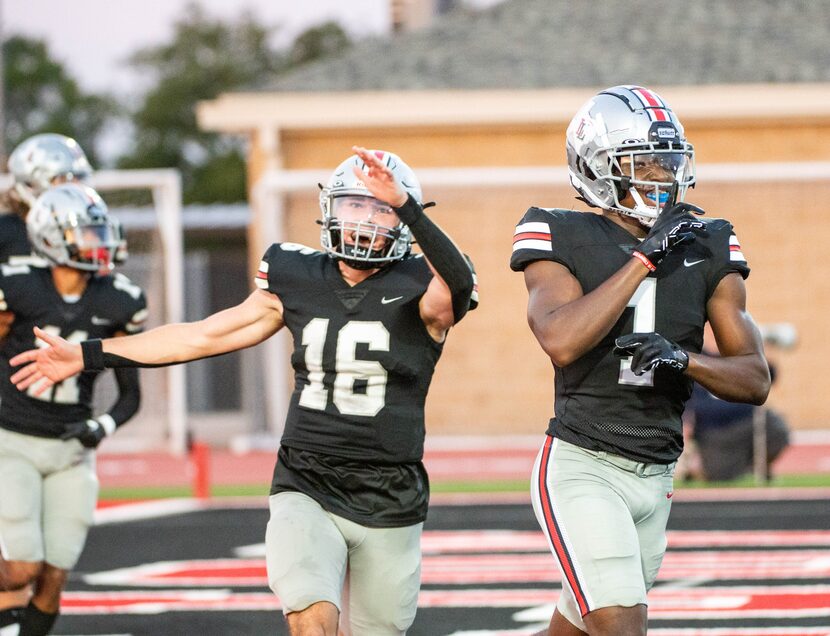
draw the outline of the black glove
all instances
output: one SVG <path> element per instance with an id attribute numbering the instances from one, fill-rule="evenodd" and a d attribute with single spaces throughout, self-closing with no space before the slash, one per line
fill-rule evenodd
<path id="1" fill-rule="evenodd" d="M 615 339 L 614 355 L 622 358 L 632 356 L 631 369 L 635 375 L 639 376 L 660 366 L 666 366 L 682 372 L 688 367 L 689 359 L 687 352 L 673 342 L 656 333 L 632 333 Z"/>
<path id="2" fill-rule="evenodd" d="M 70 423 L 65 426 L 65 431 L 60 437 L 61 440 L 78 439 L 84 447 L 92 449 L 96 448 L 107 435 L 112 432 L 110 429 L 114 430 L 115 424 L 111 417 L 105 415 L 95 419 L 89 419 Z"/>
<path id="3" fill-rule="evenodd" d="M 648 234 L 636 249 L 635 254 L 652 272 L 671 250 L 682 244 L 694 242 L 696 234 L 705 235 L 706 229 L 705 224 L 690 213 L 704 214 L 703 210 L 691 204 L 682 202 L 675 204 L 661 212 Z"/>

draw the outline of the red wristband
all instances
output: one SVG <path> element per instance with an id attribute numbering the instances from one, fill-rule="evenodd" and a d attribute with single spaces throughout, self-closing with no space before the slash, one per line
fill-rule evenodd
<path id="1" fill-rule="evenodd" d="M 656 271 L 656 266 L 643 254 L 637 251 L 632 252 L 632 256 L 637 259 L 652 272 Z"/>

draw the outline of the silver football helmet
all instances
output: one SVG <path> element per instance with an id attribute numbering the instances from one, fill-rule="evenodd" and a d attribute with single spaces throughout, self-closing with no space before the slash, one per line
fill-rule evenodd
<path id="1" fill-rule="evenodd" d="M 46 133 L 32 136 L 23 141 L 12 151 L 8 161 L 8 169 L 14 178 L 13 188 L 20 199 L 30 207 L 34 204 L 35 199 L 59 179 L 66 181 L 83 181 L 91 175 L 92 169 L 84 152 L 75 140 L 60 134 Z"/>
<path id="2" fill-rule="evenodd" d="M 392 212 L 392 208 L 386 203 L 374 198 L 361 179 L 354 174 L 353 167 L 366 171 L 364 161 L 356 155 L 352 155 L 337 167 L 321 191 L 319 200 L 322 214 L 321 245 L 331 256 L 357 269 L 372 269 L 403 258 L 408 254 L 411 248 L 411 234 L 409 228 L 399 221 L 391 225 L 383 223 L 383 217 Z M 422 202 L 421 187 L 413 171 L 395 154 L 384 151 L 372 151 L 388 166 L 396 179 L 418 203 Z M 378 238 L 384 239 L 382 246 L 377 248 Z"/>
<path id="3" fill-rule="evenodd" d="M 675 114 L 661 97 L 649 89 L 629 85 L 609 88 L 597 94 L 581 107 L 568 126 L 566 134 L 566 147 L 570 182 L 589 205 L 619 212 L 636 218 L 647 227 L 653 225 L 676 184 L 676 201 L 683 201 L 687 191 L 695 182 L 694 149 L 685 139 L 684 128 Z M 622 204 L 625 199 L 629 199 L 629 205 Z"/>
<path id="4" fill-rule="evenodd" d="M 94 189 L 79 183 L 67 183 L 52 187 L 37 198 L 26 219 L 28 235 L 34 252 L 54 264 L 92 272 L 105 272 L 112 269 L 115 252 L 121 242 L 120 225 L 114 224 L 108 214 L 107 206 Z"/>

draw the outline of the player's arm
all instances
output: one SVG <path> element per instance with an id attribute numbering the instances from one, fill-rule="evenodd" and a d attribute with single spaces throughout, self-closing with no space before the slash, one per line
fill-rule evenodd
<path id="1" fill-rule="evenodd" d="M 420 301 L 419 309 L 421 317 L 428 331 L 436 341 L 443 341 L 448 329 L 461 320 L 469 309 L 474 289 L 474 279 L 472 269 L 466 258 L 449 236 L 445 233 L 424 214 L 421 206 L 409 196 L 403 207 L 396 209 L 401 219 L 409 226 L 421 249 L 434 275 Z"/>
<path id="2" fill-rule="evenodd" d="M 408 194 L 389 169 L 375 155 L 364 148 L 355 146 L 352 150 L 363 160 L 368 172 L 364 174 L 355 166 L 355 173 L 363 179 L 366 186 L 374 196 L 392 206 L 402 222 L 408 226 L 428 261 L 435 276 L 421 300 L 420 315 L 435 340 L 443 340 L 446 330 L 461 320 L 468 310 L 474 287 L 473 273 L 465 257 L 451 239 L 430 219 L 424 214 L 423 207 Z"/>
<path id="3" fill-rule="evenodd" d="M 647 277 L 649 271 L 638 259 L 632 259 L 601 285 L 585 295 L 580 283 L 566 267 L 556 262 L 544 260 L 534 261 L 525 268 L 524 277 L 529 296 L 527 315 L 530 328 L 544 350 L 555 364 L 560 367 L 567 366 L 595 347 L 607 334 L 622 314 L 641 281 Z"/>
<path id="4" fill-rule="evenodd" d="M 689 362 L 686 374 L 721 399 L 760 405 L 766 400 L 771 383 L 768 363 L 764 355 L 762 339 L 759 330 L 746 309 L 746 292 L 743 278 L 737 273 L 730 273 L 722 278 L 707 304 L 707 314 L 721 356 L 689 353 Z"/>
<path id="5" fill-rule="evenodd" d="M 76 438 L 87 448 L 96 448 L 102 440 L 128 421 L 136 414 L 140 406 L 141 396 L 138 368 L 123 367 L 114 369 L 114 373 L 118 390 L 118 396 L 115 402 L 106 413 L 84 421 L 75 422 L 67 425 L 60 439 L 64 440 Z M 118 332 L 115 337 L 127 336 L 125 332 Z"/>
<path id="6" fill-rule="evenodd" d="M 140 334 L 100 341 L 87 341 L 81 345 L 69 343 L 35 328 L 35 335 L 51 346 L 21 353 L 9 362 L 14 366 L 25 365 L 10 378 L 20 391 L 39 381 L 37 394 L 60 381 L 85 369 L 165 366 L 217 355 L 252 346 L 268 338 L 283 326 L 281 300 L 274 294 L 257 288 L 245 301 L 236 306 L 219 312 L 197 322 L 164 325 Z"/>
<path id="7" fill-rule="evenodd" d="M 471 305 L 475 287 L 475 280 L 470 264 L 447 235 L 443 235 L 449 245 L 441 247 L 445 252 L 438 257 L 439 266 L 434 265 L 427 252 L 436 256 L 434 246 L 425 248 L 424 243 L 418 240 L 434 276 L 421 298 L 419 307 L 421 318 L 432 337 L 440 343 L 445 338 L 447 330 L 463 318 Z"/>

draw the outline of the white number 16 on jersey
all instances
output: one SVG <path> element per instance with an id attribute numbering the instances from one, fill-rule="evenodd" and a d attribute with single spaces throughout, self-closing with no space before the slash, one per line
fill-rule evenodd
<path id="1" fill-rule="evenodd" d="M 383 324 L 377 321 L 349 321 L 338 331 L 336 343 L 336 373 L 332 387 L 332 401 L 340 413 L 347 415 L 374 416 L 385 406 L 387 372 L 378 361 L 356 359 L 356 350 L 358 342 L 367 345 L 369 351 L 390 351 L 390 334 Z M 308 384 L 303 388 L 299 400 L 301 406 L 317 410 L 325 410 L 329 395 L 329 390 L 324 383 L 323 350 L 329 327 L 329 319 L 314 318 L 304 328 L 302 334 L 302 344 L 306 346 L 305 363 L 308 370 Z M 358 382 L 364 384 L 364 391 L 355 391 Z"/>

